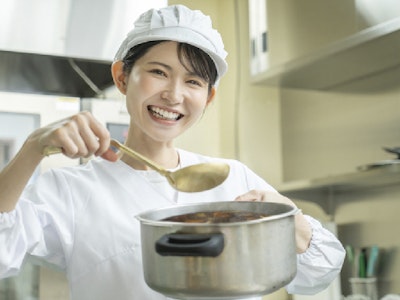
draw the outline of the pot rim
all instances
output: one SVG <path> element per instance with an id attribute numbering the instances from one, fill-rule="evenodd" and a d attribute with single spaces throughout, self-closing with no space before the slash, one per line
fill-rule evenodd
<path id="1" fill-rule="evenodd" d="M 141 213 L 135 216 L 143 225 L 149 225 L 161 227 L 181 226 L 190 227 L 218 227 L 237 226 L 241 226 L 249 224 L 255 224 L 263 222 L 271 221 L 288 217 L 293 215 L 293 216 L 301 212 L 299 208 L 292 206 L 288 204 L 273 202 L 247 201 L 216 201 L 214 202 L 199 202 L 180 204 L 173 206 L 166 207 L 148 210 Z M 282 213 L 260 218 L 252 220 L 239 221 L 235 222 L 213 223 L 191 223 L 168 221 L 158 220 L 154 220 L 144 217 L 147 215 L 152 213 L 156 213 L 164 211 L 168 211 L 174 209 L 184 208 L 191 207 L 196 207 L 196 206 L 205 208 L 209 205 L 215 205 L 224 204 L 227 203 L 256 203 L 273 204 L 283 206 L 285 206 L 292 209 L 288 211 L 283 213 Z"/>

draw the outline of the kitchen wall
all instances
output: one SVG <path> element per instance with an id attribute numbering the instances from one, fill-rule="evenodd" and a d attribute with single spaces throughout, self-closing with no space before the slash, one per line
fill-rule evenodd
<path id="1" fill-rule="evenodd" d="M 334 93 L 293 90 L 286 90 L 282 92 L 282 116 L 283 120 L 282 131 L 284 163 L 283 164 L 285 181 L 309 178 L 315 178 L 355 171 L 357 167 L 386 159 L 395 158 L 395 156 L 384 151 L 382 147 L 394 147 L 400 143 L 400 132 L 399 128 L 400 114 L 400 101 L 399 96 L 400 88 L 394 88 L 377 94 L 361 93 L 352 94 L 344 93 Z"/>

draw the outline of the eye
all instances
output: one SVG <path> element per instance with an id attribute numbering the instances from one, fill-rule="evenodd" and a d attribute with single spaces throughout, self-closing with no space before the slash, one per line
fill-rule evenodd
<path id="1" fill-rule="evenodd" d="M 166 74 L 163 70 L 159 69 L 151 69 L 150 72 L 151 73 L 162 76 L 166 76 Z"/>
<path id="2" fill-rule="evenodd" d="M 197 86 L 202 87 L 207 84 L 206 83 L 206 82 L 202 80 L 196 79 L 191 79 L 187 80 L 187 84 L 188 82 L 189 84 Z"/>

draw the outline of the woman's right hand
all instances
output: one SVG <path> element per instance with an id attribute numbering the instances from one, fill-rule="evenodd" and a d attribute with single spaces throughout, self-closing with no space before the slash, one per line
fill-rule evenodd
<path id="1" fill-rule="evenodd" d="M 28 141 L 31 145 L 32 149 L 37 155 L 43 155 L 45 147 L 55 147 L 60 148 L 65 156 L 72 158 L 88 157 L 92 155 L 101 156 L 107 160 L 114 161 L 118 159 L 118 155 L 110 149 L 110 135 L 108 130 L 89 112 L 81 112 L 79 113 L 41 128 L 35 131 L 29 136 Z"/>
<path id="2" fill-rule="evenodd" d="M 30 135 L 16 155 L 0 173 L 0 213 L 13 210 L 24 188 L 38 165 L 44 156 L 43 151 L 48 146 L 60 148 L 65 155 L 71 158 L 88 157 L 93 154 L 104 158 L 111 161 L 115 161 L 119 158 L 110 148 L 110 135 L 107 129 L 88 112 L 82 112 L 75 115 L 36 130 Z"/>

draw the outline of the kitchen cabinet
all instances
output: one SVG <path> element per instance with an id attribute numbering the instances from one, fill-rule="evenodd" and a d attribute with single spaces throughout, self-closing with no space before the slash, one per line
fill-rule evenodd
<path id="1" fill-rule="evenodd" d="M 249 23 L 250 45 L 251 46 L 250 69 L 251 75 L 255 75 L 264 72 L 268 69 L 268 55 L 267 32 L 267 21 L 266 0 L 248 0 L 249 10 Z"/>
<path id="2" fill-rule="evenodd" d="M 293 199 L 298 199 L 310 201 L 317 204 L 329 215 L 333 215 L 335 204 L 335 195 L 344 192 L 353 192 L 391 185 L 400 185 L 400 163 L 394 163 L 392 164 L 386 164 L 363 171 L 359 171 L 351 173 L 329 176 L 321 178 L 288 182 L 281 185 L 278 189 L 280 193 Z"/>
<path id="3" fill-rule="evenodd" d="M 326 46 L 305 56 L 277 65 L 271 65 L 268 70 L 252 77 L 252 82 L 255 84 L 275 86 L 286 88 L 324 90 L 340 91 L 348 86 L 369 77 L 381 74 L 387 74 L 385 81 L 396 81 L 400 76 L 400 17 L 398 17 L 374 26 L 370 27 L 355 34 Z"/>

